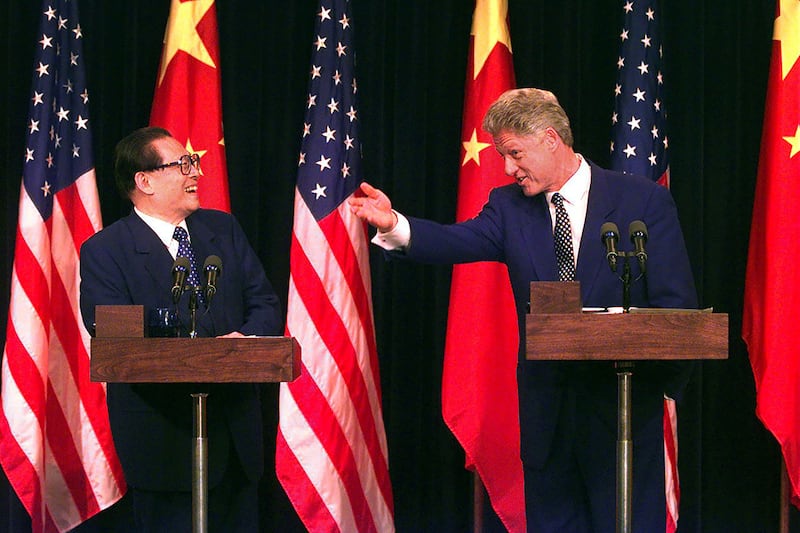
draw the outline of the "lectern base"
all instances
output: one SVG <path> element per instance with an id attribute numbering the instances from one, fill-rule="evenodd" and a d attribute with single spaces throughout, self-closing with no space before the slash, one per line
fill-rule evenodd
<path id="1" fill-rule="evenodd" d="M 207 419 L 206 402 L 208 393 L 197 393 L 192 395 L 194 407 L 194 438 L 193 463 L 192 508 L 193 515 L 192 519 L 193 533 L 206 533 L 208 521 L 208 457 L 206 425 Z"/>
<path id="2" fill-rule="evenodd" d="M 630 533 L 631 529 L 632 502 L 633 446 L 631 423 L 631 385 L 633 362 L 628 361 L 614 363 L 617 370 L 618 390 L 618 424 L 616 466 L 616 533 Z"/>

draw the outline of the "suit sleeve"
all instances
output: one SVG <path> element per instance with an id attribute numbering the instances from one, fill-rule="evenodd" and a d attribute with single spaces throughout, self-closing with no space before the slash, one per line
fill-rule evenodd
<path id="1" fill-rule="evenodd" d="M 271 284 L 267 278 L 260 260 L 249 243 L 243 230 L 234 218 L 232 231 L 237 257 L 242 270 L 244 321 L 239 331 L 246 335 L 281 335 L 283 331 L 282 309 L 278 298 Z"/>
<path id="2" fill-rule="evenodd" d="M 491 261 L 504 262 L 504 211 L 501 205 L 502 199 L 499 189 L 494 189 L 490 194 L 489 199 L 476 217 L 459 223 L 445 225 L 428 220 L 410 217 L 411 233 L 410 243 L 405 252 L 409 259 L 425 263 L 440 264 L 456 264 L 483 261 Z"/>
<path id="3" fill-rule="evenodd" d="M 117 258 L 111 253 L 109 248 L 100 245 L 96 237 L 84 243 L 80 252 L 80 307 L 83 321 L 87 330 L 93 335 L 95 330 L 95 306 L 99 304 L 106 305 L 121 305 L 132 304 L 133 300 L 125 281 L 122 267 L 118 263 Z"/>
<path id="4" fill-rule="evenodd" d="M 648 307 L 695 309 L 699 306 L 689 259 L 677 214 L 677 210 L 669 190 L 657 185 L 647 202 L 645 219 L 648 230 L 649 240 L 647 245 L 648 257 L 646 278 Z M 697 365 L 693 362 L 681 361 L 661 361 L 639 366 L 637 379 L 659 383 L 661 388 L 667 396 L 679 400 Z"/>
<path id="5" fill-rule="evenodd" d="M 649 239 L 647 245 L 648 258 L 646 275 L 648 305 L 652 307 L 693 309 L 698 307 L 698 301 L 689 260 L 675 204 L 669 191 L 660 186 L 652 188 L 652 195 L 647 199 L 645 221 L 648 229 Z"/>

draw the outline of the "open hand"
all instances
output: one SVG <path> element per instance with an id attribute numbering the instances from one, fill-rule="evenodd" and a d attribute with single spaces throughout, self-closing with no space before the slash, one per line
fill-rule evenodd
<path id="1" fill-rule="evenodd" d="M 373 187 L 364 181 L 360 186 L 361 191 L 367 196 L 352 196 L 349 200 L 350 208 L 354 214 L 379 230 L 383 232 L 387 232 L 394 228 L 397 222 L 397 216 L 392 210 L 390 199 L 380 190 Z"/>

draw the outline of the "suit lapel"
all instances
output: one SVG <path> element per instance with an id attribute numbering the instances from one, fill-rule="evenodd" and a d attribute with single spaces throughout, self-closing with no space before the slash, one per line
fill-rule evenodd
<path id="1" fill-rule="evenodd" d="M 205 261 L 209 255 L 218 255 L 221 259 L 224 255 L 220 247 L 217 235 L 206 223 L 200 210 L 187 217 L 186 221 L 197 263 L 201 285 L 205 282 L 203 269 Z M 224 289 L 225 276 L 224 274 L 218 278 L 217 291 L 211 306 L 208 312 L 201 303 L 198 319 L 198 331 L 205 332 L 210 335 L 218 335 L 229 331 L 218 331 L 218 327 L 226 323 L 223 311 L 226 307 L 225 301 L 228 291 Z M 227 266 L 223 264 L 223 274 Z"/>
<path id="2" fill-rule="evenodd" d="M 198 211 L 188 217 L 186 221 L 191 239 L 192 246 L 194 251 L 198 269 L 202 271 L 203 265 L 206 259 L 210 255 L 220 255 L 221 252 L 217 243 L 217 236 L 204 222 L 198 215 Z M 202 272 L 200 272 L 201 276 L 202 279 Z"/>
<path id="3" fill-rule="evenodd" d="M 133 212 L 123 220 L 130 230 L 135 251 L 144 269 L 152 279 L 154 286 L 167 296 L 171 291 L 170 276 L 173 261 L 168 251 L 162 242 L 147 224 Z"/>
<path id="4" fill-rule="evenodd" d="M 607 174 L 601 169 L 591 163 L 591 182 L 586 217 L 583 230 L 577 264 L 576 275 L 581 282 L 581 291 L 585 302 L 602 267 L 608 269 L 605 257 L 605 250 L 600 238 L 600 228 L 604 222 L 612 218 L 615 207 L 611 200 Z"/>
<path id="5" fill-rule="evenodd" d="M 558 274 L 555 253 L 551 220 L 544 193 L 533 198 L 524 200 L 531 207 L 527 210 L 528 218 L 520 226 L 526 249 L 530 251 L 528 255 L 531 261 L 534 274 L 530 280 L 558 280 Z"/>

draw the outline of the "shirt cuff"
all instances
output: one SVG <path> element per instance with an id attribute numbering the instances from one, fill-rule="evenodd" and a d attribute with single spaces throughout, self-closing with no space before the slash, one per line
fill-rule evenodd
<path id="1" fill-rule="evenodd" d="M 410 241 L 410 224 L 407 218 L 398 212 L 393 210 L 397 218 L 397 223 L 392 230 L 385 232 L 378 231 L 371 241 L 374 244 L 388 251 L 403 249 L 407 247 Z"/>

